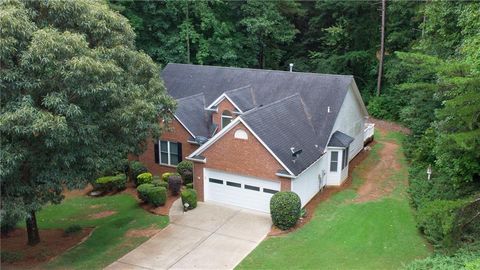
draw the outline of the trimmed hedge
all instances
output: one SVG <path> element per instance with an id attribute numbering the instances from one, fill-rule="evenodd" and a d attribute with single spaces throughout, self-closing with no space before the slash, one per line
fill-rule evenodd
<path id="1" fill-rule="evenodd" d="M 137 191 L 139 199 L 145 202 L 148 202 L 148 198 L 147 194 L 150 189 L 154 187 L 154 185 L 152 184 L 142 184 L 137 187 Z"/>
<path id="2" fill-rule="evenodd" d="M 119 175 L 111 176 L 107 176 L 101 177 L 96 179 L 94 184 L 95 188 L 95 189 L 100 190 L 106 192 L 115 191 L 119 191 L 125 189 L 127 180 L 125 175 L 123 174 L 117 174 Z"/>
<path id="3" fill-rule="evenodd" d="M 186 209 L 193 209 L 197 207 L 197 194 L 195 190 L 191 189 L 186 189 L 181 192 L 182 205 L 186 206 L 185 205 L 187 202 L 188 204 L 188 208 Z"/>
<path id="4" fill-rule="evenodd" d="M 130 173 L 130 179 L 136 184 L 137 179 L 138 175 L 139 175 L 148 171 L 145 165 L 142 163 L 138 161 L 131 161 L 129 165 Z"/>
<path id="5" fill-rule="evenodd" d="M 142 173 L 137 176 L 137 185 L 140 185 L 148 183 L 152 183 L 153 179 L 153 175 L 151 173 L 147 172 L 143 173 Z"/>
<path id="6" fill-rule="evenodd" d="M 165 172 L 167 173 L 163 173 L 161 178 L 162 178 L 163 181 L 168 182 L 168 178 L 172 175 L 181 175 L 177 173 Z"/>
<path id="7" fill-rule="evenodd" d="M 179 194 L 181 187 L 182 183 L 182 179 L 179 174 L 173 174 L 168 177 L 168 186 L 173 196 L 175 196 Z"/>
<path id="8" fill-rule="evenodd" d="M 184 183 L 186 184 L 194 182 L 193 181 L 193 162 L 186 160 L 182 161 L 177 165 L 177 171 L 182 178 Z"/>
<path id="9" fill-rule="evenodd" d="M 157 187 L 163 187 L 167 189 L 168 189 L 168 183 L 160 179 L 154 179 L 152 182 L 153 185 Z"/>
<path id="10" fill-rule="evenodd" d="M 300 217 L 301 213 L 301 202 L 300 198 L 296 193 L 292 192 L 278 192 L 273 195 L 270 201 L 270 209 L 272 221 L 274 225 L 283 230 L 287 230 L 295 225 Z"/>
<path id="11" fill-rule="evenodd" d="M 160 206 L 165 205 L 167 197 L 167 193 L 166 188 L 153 186 L 147 190 L 147 201 L 155 206 Z"/>

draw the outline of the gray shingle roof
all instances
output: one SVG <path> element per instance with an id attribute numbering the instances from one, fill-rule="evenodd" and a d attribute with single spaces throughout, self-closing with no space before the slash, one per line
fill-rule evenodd
<path id="1" fill-rule="evenodd" d="M 175 114 L 179 119 L 188 129 L 191 132 L 196 136 L 211 137 L 208 127 L 208 116 L 205 110 L 205 101 L 203 93 L 198 94 L 178 99 L 177 102 L 177 108 Z"/>
<path id="2" fill-rule="evenodd" d="M 327 144 L 339 111 L 349 87 L 353 80 L 352 76 L 265 70 L 181 64 L 168 64 L 162 72 L 162 76 L 169 94 L 178 99 L 198 94 L 203 93 L 206 105 L 210 104 L 224 93 L 244 111 L 252 110 L 242 116 L 261 138 L 284 163 L 290 170 L 296 174 L 302 171 L 320 156 Z M 293 164 L 291 160 L 290 146 L 304 150 Z M 312 149 L 313 145 L 318 145 L 318 151 Z M 270 105 L 277 101 L 281 102 Z"/>
<path id="3" fill-rule="evenodd" d="M 339 131 L 335 131 L 332 135 L 328 144 L 328 146 L 337 147 L 348 147 L 354 140 L 355 139 L 351 137 L 344 133 Z"/>

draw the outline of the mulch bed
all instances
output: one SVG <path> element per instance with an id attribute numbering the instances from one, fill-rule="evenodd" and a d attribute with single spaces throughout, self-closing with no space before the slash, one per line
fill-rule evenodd
<path id="1" fill-rule="evenodd" d="M 90 235 L 94 228 L 84 228 L 80 232 L 69 235 L 64 235 L 64 230 L 60 229 L 39 230 L 41 242 L 34 246 L 27 245 L 27 234 L 25 229 L 16 229 L 8 234 L 8 236 L 1 236 L 1 248 L 2 252 L 8 251 L 18 254 L 20 257 L 18 261 L 10 263 L 4 262 L 1 263 L 1 269 L 29 269 L 36 268 L 41 264 L 45 263 L 62 254 L 70 249 L 86 240 Z"/>

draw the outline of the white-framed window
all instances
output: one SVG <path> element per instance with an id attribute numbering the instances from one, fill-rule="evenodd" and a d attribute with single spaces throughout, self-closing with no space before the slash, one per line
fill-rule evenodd
<path id="1" fill-rule="evenodd" d="M 338 151 L 333 151 L 331 152 L 330 167 L 330 171 L 333 172 L 337 172 L 338 168 Z"/>
<path id="2" fill-rule="evenodd" d="M 222 129 L 226 126 L 231 122 L 233 117 L 231 112 L 227 110 L 225 110 L 222 112 L 221 121 L 221 127 Z"/>
<path id="3" fill-rule="evenodd" d="M 161 140 L 160 143 L 160 153 L 159 158 L 160 164 L 175 166 L 179 163 L 180 159 L 180 155 L 181 155 L 179 143 L 175 142 Z"/>

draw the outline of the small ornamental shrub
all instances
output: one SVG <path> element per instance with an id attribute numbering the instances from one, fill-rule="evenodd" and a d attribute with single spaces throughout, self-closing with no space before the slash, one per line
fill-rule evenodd
<path id="1" fill-rule="evenodd" d="M 119 175 L 112 176 L 108 176 L 97 178 L 94 184 L 95 188 L 95 189 L 100 190 L 106 192 L 114 191 L 118 191 L 122 190 L 126 188 L 126 176 L 123 174 L 117 174 Z"/>
<path id="2" fill-rule="evenodd" d="M 181 197 L 183 206 L 185 207 L 186 203 L 189 206 L 185 208 L 189 209 L 193 209 L 197 207 L 197 194 L 195 190 L 191 189 L 186 189 L 181 192 Z"/>
<path id="3" fill-rule="evenodd" d="M 189 189 L 193 189 L 193 183 L 188 183 L 187 185 L 186 183 L 186 188 Z"/>
<path id="4" fill-rule="evenodd" d="M 175 196 L 179 194 L 181 188 L 182 182 L 181 176 L 177 174 L 173 174 L 169 176 L 168 181 L 168 185 L 171 192 L 173 196 Z"/>
<path id="5" fill-rule="evenodd" d="M 193 162 L 186 160 L 182 161 L 177 165 L 177 172 L 179 173 L 183 180 L 185 184 L 190 183 L 192 182 L 193 178 Z"/>
<path id="6" fill-rule="evenodd" d="M 152 183 L 153 179 L 153 177 L 151 173 L 147 172 L 146 173 L 142 173 L 137 176 L 137 185 L 140 185 L 148 183 Z"/>
<path id="7" fill-rule="evenodd" d="M 137 187 L 138 198 L 143 201 L 146 202 L 148 202 L 148 195 L 147 195 L 150 189 L 154 187 L 154 185 L 152 184 L 142 184 Z"/>
<path id="8" fill-rule="evenodd" d="M 163 173 L 161 178 L 162 178 L 163 181 L 168 182 L 168 179 L 170 175 L 176 174 L 177 173 L 165 172 L 167 173 Z"/>
<path id="9" fill-rule="evenodd" d="M 167 193 L 166 188 L 162 187 L 158 187 L 152 186 L 147 189 L 147 201 L 155 206 L 160 206 L 165 205 L 167 197 Z"/>
<path id="10" fill-rule="evenodd" d="M 138 161 L 134 161 L 130 162 L 130 178 L 134 183 L 138 185 L 136 182 L 137 180 L 138 175 L 139 175 L 148 171 L 144 164 Z"/>
<path id="11" fill-rule="evenodd" d="M 272 221 L 274 225 L 283 230 L 287 230 L 295 225 L 300 217 L 301 211 L 301 201 L 299 197 L 296 193 L 292 192 L 278 192 L 273 195 L 270 201 L 270 209 Z"/>
<path id="12" fill-rule="evenodd" d="M 163 187 L 167 189 L 168 189 L 168 183 L 160 179 L 154 179 L 152 182 L 153 185 L 157 187 Z"/>
<path id="13" fill-rule="evenodd" d="M 79 232 L 83 229 L 82 228 L 81 226 L 77 224 L 72 224 L 74 225 L 71 225 L 64 229 L 64 235 L 66 236 L 74 234 Z"/>

